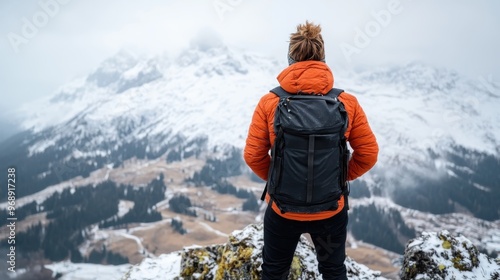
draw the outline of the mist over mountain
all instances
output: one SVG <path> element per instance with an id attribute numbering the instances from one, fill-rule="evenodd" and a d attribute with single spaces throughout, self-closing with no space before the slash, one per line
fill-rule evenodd
<path id="1" fill-rule="evenodd" d="M 21 131 L 21 129 L 20 125 L 11 121 L 2 119 L 0 117 L 0 131 L 2 131 L 2 134 L 0 134 L 0 142 L 2 142 L 6 140 L 8 138 Z"/>
<path id="2" fill-rule="evenodd" d="M 61 248 L 54 260 L 64 259 L 70 250 L 79 249 L 82 253 L 81 260 L 89 260 L 91 251 L 82 249 L 91 236 L 97 241 L 101 228 L 110 228 L 121 235 L 129 234 L 119 231 L 147 216 L 148 223 L 175 223 L 172 217 L 167 218 L 157 213 L 171 209 L 169 201 L 181 201 L 179 194 L 198 198 L 202 202 L 193 206 L 184 199 L 179 215 L 192 217 L 189 207 L 197 207 L 214 221 L 202 203 L 218 205 L 217 198 L 203 200 L 198 189 L 200 185 L 223 196 L 232 194 L 256 204 L 248 193 L 259 193 L 263 184 L 254 178 L 243 162 L 241 155 L 253 111 L 261 96 L 277 85 L 276 77 L 286 65 L 282 62 L 254 53 L 232 50 L 214 37 L 210 41 L 194 39 L 190 47 L 174 57 L 168 54 L 144 59 L 124 50 L 104 61 L 89 75 L 62 86 L 52 95 L 22 107 L 23 131 L 0 144 L 0 167 L 16 166 L 16 174 L 23 186 L 17 189 L 17 204 L 24 216 L 20 220 L 43 216 L 45 221 L 72 221 L 71 217 L 85 216 L 98 205 L 107 205 L 99 198 L 104 194 L 109 197 L 110 206 L 102 216 L 94 216 L 68 230 L 68 234 L 76 236 L 70 243 L 78 248 Z M 481 252 L 496 256 L 500 250 L 500 206 L 500 115 L 496 113 L 500 100 L 500 85 L 485 79 L 469 78 L 448 69 L 439 69 L 419 62 L 360 72 L 335 73 L 336 86 L 356 95 L 366 114 L 380 146 L 379 161 L 373 170 L 351 184 L 351 214 L 349 230 L 355 239 L 401 254 L 407 241 L 428 230 L 437 231 L 444 229 L 467 236 Z M 140 167 L 149 165 L 156 166 L 154 179 L 134 186 L 133 177 L 142 175 Z M 259 186 L 247 192 L 231 181 L 236 175 L 248 178 Z M 43 240 L 45 223 L 33 228 L 31 234 Z M 147 257 L 154 254 L 143 248 L 135 257 Z M 161 175 L 174 167 L 180 170 L 175 176 Z M 7 215 L 4 197 L 0 205 L 2 218 Z M 120 212 L 125 204 L 131 209 L 129 216 Z M 155 194 L 153 199 L 141 199 L 149 194 Z M 74 210 L 62 214 L 64 206 Z M 52 258 L 52 252 L 45 252 L 47 258 Z M 87 202 L 81 197 L 93 197 Z M 111 254 L 111 259 L 123 260 Z M 182 222 L 177 230 L 182 231 Z"/>

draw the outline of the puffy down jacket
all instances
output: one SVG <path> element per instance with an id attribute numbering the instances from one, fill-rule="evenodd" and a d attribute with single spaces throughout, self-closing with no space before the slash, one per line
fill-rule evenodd
<path id="1" fill-rule="evenodd" d="M 251 121 L 244 151 L 244 158 L 248 166 L 261 178 L 267 181 L 268 172 L 271 160 L 269 152 L 276 136 L 274 132 L 274 114 L 279 99 L 275 94 L 270 92 L 262 97 L 256 107 Z M 379 149 L 376 138 L 369 125 L 365 113 L 355 97 L 349 93 L 343 92 L 339 97 L 348 113 L 349 123 L 345 135 L 353 151 L 349 163 L 348 180 L 354 180 L 372 168 L 376 163 Z M 306 93 L 320 93 L 325 94 L 333 87 L 334 79 L 332 72 L 326 63 L 317 61 L 305 61 L 292 64 L 281 72 L 277 78 L 282 88 L 291 93 L 301 92 Z M 289 219 L 307 221 L 325 219 L 331 217 L 341 211 L 344 205 L 343 196 L 339 201 L 339 208 L 334 211 L 326 211 L 312 214 L 292 213 L 282 213 L 273 202 L 272 207 L 277 214 Z M 269 194 L 265 199 L 269 201 Z"/>

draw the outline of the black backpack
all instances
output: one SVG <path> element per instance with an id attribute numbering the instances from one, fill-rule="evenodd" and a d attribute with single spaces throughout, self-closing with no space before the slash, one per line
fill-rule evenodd
<path id="1" fill-rule="evenodd" d="M 263 201 L 267 190 L 271 198 L 269 205 L 274 201 L 282 213 L 288 212 L 305 213 L 315 213 L 327 210 L 337 210 L 340 196 L 345 194 L 345 202 L 347 207 L 347 196 L 349 192 L 347 181 L 347 169 L 349 157 L 349 152 L 344 134 L 348 124 L 348 116 L 343 104 L 337 98 L 344 90 L 334 88 L 325 95 L 297 94 L 290 94 L 279 86 L 270 91 L 274 93 L 280 98 L 277 106 L 274 121 L 274 126 L 276 138 L 271 151 L 272 160 L 270 165 L 267 184 L 261 198 Z"/>

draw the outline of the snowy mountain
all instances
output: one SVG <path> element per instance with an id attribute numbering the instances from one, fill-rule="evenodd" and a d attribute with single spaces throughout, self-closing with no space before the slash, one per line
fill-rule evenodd
<path id="1" fill-rule="evenodd" d="M 426 151 L 431 150 L 437 153 L 453 151 L 454 147 L 461 147 L 465 149 L 484 153 L 488 155 L 498 156 L 500 149 L 500 116 L 494 112 L 500 103 L 500 87 L 483 79 L 469 79 L 446 69 L 439 69 L 415 63 L 407 65 L 362 73 L 351 80 L 347 80 L 349 88 L 358 95 L 382 147 L 389 147 L 382 150 L 380 163 L 376 166 L 383 169 L 390 165 L 399 165 L 403 163 L 415 172 L 425 172 L 430 166 L 435 169 L 434 176 L 451 173 L 445 159 L 430 158 Z"/>
<path id="2" fill-rule="evenodd" d="M 183 162 L 188 159 L 201 160 L 178 168 L 183 172 L 188 166 L 203 165 L 202 160 L 206 160 L 206 169 L 192 169 L 192 173 L 218 169 L 217 179 L 241 174 L 251 177 L 242 161 L 223 162 L 236 150 L 241 153 L 254 108 L 261 96 L 277 85 L 276 77 L 286 64 L 257 54 L 232 49 L 220 44 L 197 44 L 175 57 L 167 55 L 143 58 L 124 51 L 106 60 L 87 76 L 63 86 L 51 96 L 23 107 L 20 113 L 25 116 L 24 131 L 2 142 L 0 149 L 0 167 L 16 166 L 18 177 L 23 179 L 25 187 L 17 189 L 18 206 L 30 206 L 29 215 L 44 212 L 41 204 L 55 192 L 71 196 L 79 186 L 96 185 L 137 173 L 140 166 L 154 165 L 161 171 L 172 167 L 164 164 L 165 158 Z M 379 161 L 373 170 L 352 184 L 350 230 L 355 238 L 401 254 L 406 242 L 424 231 L 438 231 L 446 229 L 453 233 L 468 236 L 481 251 L 496 256 L 500 249 L 500 172 L 500 115 L 495 112 L 500 102 L 500 85 L 486 78 L 468 78 L 449 70 L 414 63 L 408 65 L 357 72 L 334 72 L 337 87 L 343 88 L 358 98 L 379 141 L 380 149 Z M 168 201 L 176 194 L 167 192 L 166 200 L 149 207 L 168 207 Z M 0 202 L 0 209 L 6 209 L 6 202 Z M 139 161 L 139 165 L 130 165 L 131 160 Z"/>
<path id="3" fill-rule="evenodd" d="M 93 170 L 107 164 L 119 165 L 122 161 L 132 157 L 155 158 L 181 142 L 185 143 L 198 138 L 207 138 L 210 147 L 229 145 L 242 146 L 253 109 L 261 94 L 274 85 L 276 62 L 255 55 L 235 53 L 224 47 L 213 49 L 201 50 L 197 48 L 187 50 L 178 57 L 172 58 L 159 57 L 143 60 L 123 51 L 102 63 L 99 68 L 87 77 L 64 86 L 54 95 L 25 106 L 22 114 L 27 116 L 24 125 L 26 132 L 8 140 L 0 151 L 1 162 L 25 166 L 37 174 L 22 174 L 34 182 L 34 189 L 24 189 L 20 195 L 30 194 L 49 186 L 82 174 L 87 176 Z"/>
<path id="4" fill-rule="evenodd" d="M 53 153 L 64 162 L 87 159 L 92 166 L 79 168 L 86 170 L 101 166 L 102 157 L 115 164 L 128 156 L 124 151 L 132 145 L 140 157 L 154 158 L 166 152 L 166 146 L 179 141 L 179 136 L 186 141 L 207 136 L 209 147 L 229 145 L 243 147 L 252 112 L 260 97 L 277 84 L 275 78 L 284 65 L 265 57 L 231 50 L 223 46 L 212 48 L 190 48 L 177 57 L 158 57 L 147 59 L 138 58 L 126 52 L 122 52 L 104 62 L 87 77 L 64 86 L 52 96 L 25 106 L 22 113 L 26 118 L 23 124 L 29 135 L 13 144 L 23 143 L 17 150 L 28 150 L 28 156 Z M 480 167 L 483 161 L 497 160 L 500 149 L 500 115 L 494 113 L 500 101 L 499 85 L 484 79 L 470 80 L 454 72 L 418 64 L 403 66 L 360 73 L 338 73 L 336 86 L 356 94 L 367 114 L 381 147 L 380 159 L 373 174 L 390 181 L 384 188 L 390 192 L 401 185 L 415 186 L 419 176 L 437 180 L 447 176 L 456 177 Z M 475 188 L 488 192 L 498 190 L 498 180 L 483 180 L 472 182 Z M 471 157 L 474 166 L 456 163 L 451 157 Z M 40 169 L 39 177 L 53 177 L 55 168 Z M 6 152 L 12 148 L 8 141 L 4 148 Z M 495 213 L 494 219 L 500 218 L 500 213 Z M 372 176 L 364 179 L 377 180 Z M 401 176 L 401 167 L 406 175 Z"/>
<path id="5" fill-rule="evenodd" d="M 273 77 L 277 68 L 276 63 L 254 55 L 235 53 L 224 47 L 202 51 L 195 49 L 187 50 L 175 59 L 155 58 L 148 60 L 139 60 L 128 53 L 122 52 L 102 63 L 100 67 L 85 79 L 64 87 L 54 96 L 34 105 L 44 110 L 37 110 L 29 106 L 24 109 L 28 117 L 23 126 L 40 132 L 51 126 L 59 130 L 54 134 L 55 138 L 49 137 L 30 146 L 30 154 L 40 153 L 61 139 L 71 138 L 72 142 L 65 142 L 67 147 L 73 147 L 82 142 L 85 137 L 92 137 L 92 142 L 85 144 L 79 157 L 89 157 L 119 149 L 126 141 L 138 141 L 148 138 L 167 138 L 171 135 L 182 134 L 189 139 L 208 134 L 210 146 L 228 144 L 241 147 L 252 111 L 261 94 L 274 84 Z M 153 152 L 162 149 L 162 143 L 150 143 L 149 147 Z M 87 155 L 90 150 L 96 152 Z"/>
<path id="6" fill-rule="evenodd" d="M 136 140 L 162 135 L 183 133 L 188 139 L 202 135 L 208 135 L 211 146 L 225 144 L 242 147 L 253 109 L 261 96 L 278 83 L 274 78 L 284 66 L 265 57 L 232 51 L 225 47 L 204 50 L 188 49 L 177 58 L 158 57 L 150 59 L 139 59 L 123 51 L 102 63 L 100 67 L 86 78 L 64 86 L 54 95 L 23 107 L 23 114 L 27 117 L 22 126 L 35 132 L 45 131 L 49 128 L 56 129 L 51 135 L 29 146 L 30 155 L 42 152 L 64 138 L 71 137 L 73 142 L 65 143 L 68 147 L 82 142 L 84 138 L 99 135 L 84 146 L 91 150 L 99 149 L 91 157 L 101 152 L 110 153 L 101 147 L 106 142 L 117 143 L 107 149 L 117 149 L 129 138 Z M 452 145 L 490 154 L 497 155 L 500 149 L 499 115 L 494 113 L 500 101 L 500 86 L 483 79 L 469 80 L 456 73 L 419 64 L 410 64 L 405 66 L 354 74 L 344 77 L 336 74 L 337 86 L 356 94 L 365 110 L 382 147 L 392 147 L 383 150 L 380 167 L 401 159 L 411 158 L 414 162 L 427 161 L 420 152 L 429 149 L 449 149 Z M 157 143 L 152 143 L 150 149 L 161 149 Z"/>

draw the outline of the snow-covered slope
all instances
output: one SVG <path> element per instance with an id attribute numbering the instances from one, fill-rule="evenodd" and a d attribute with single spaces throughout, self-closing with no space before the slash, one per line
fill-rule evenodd
<path id="1" fill-rule="evenodd" d="M 120 149 L 123 142 L 136 141 L 161 135 L 176 135 L 181 133 L 189 139 L 203 135 L 209 135 L 210 146 L 229 144 L 242 147 L 252 112 L 260 96 L 275 85 L 276 63 L 265 58 L 254 55 L 236 53 L 224 47 L 206 50 L 190 49 L 175 58 L 158 57 L 147 60 L 137 59 L 130 54 L 122 52 L 106 61 L 93 73 L 86 78 L 62 87 L 57 94 L 37 103 L 25 107 L 26 120 L 23 124 L 25 128 L 41 131 L 51 126 L 56 126 L 54 133 L 32 145 L 29 150 L 31 154 L 42 152 L 60 139 L 70 138 L 64 145 L 68 147 L 75 146 L 89 136 L 91 141 L 84 146 L 85 150 L 74 154 L 75 157 L 90 157 L 99 153 L 107 154 L 107 149 Z M 158 149 L 162 143 L 150 143 L 150 149 Z M 106 143 L 113 143 L 112 148 Z"/>
<path id="2" fill-rule="evenodd" d="M 495 112 L 500 104 L 500 86 L 479 77 L 475 79 L 470 79 L 450 70 L 431 67 L 414 63 L 407 65 L 375 70 L 351 76 L 346 79 L 338 79 L 348 88 L 357 94 L 382 147 L 380 161 L 378 166 L 383 168 L 389 164 L 400 163 L 408 164 L 428 161 L 427 154 L 422 152 L 428 149 L 438 150 L 442 149 L 446 150 L 454 145 L 498 155 L 500 148 L 500 115 Z M 436 168 L 445 168 L 436 162 Z"/>
<path id="3" fill-rule="evenodd" d="M 180 134 L 190 139 L 206 135 L 210 146 L 232 145 L 238 147 L 243 147 L 252 113 L 260 97 L 277 84 L 275 78 L 284 65 L 265 57 L 219 46 L 215 48 L 201 49 L 195 47 L 187 50 L 178 57 L 157 57 L 146 59 L 137 58 L 127 52 L 122 52 L 102 63 L 100 67 L 87 77 L 64 86 L 52 96 L 23 107 L 24 127 L 38 133 L 52 127 L 42 138 L 30 143 L 29 154 L 41 153 L 51 146 L 71 150 L 67 157 L 84 158 L 107 155 L 124 147 L 125 143 L 147 141 L 147 151 L 159 151 L 168 140 Z M 408 65 L 356 73 L 336 73 L 336 85 L 356 95 L 367 114 L 371 125 L 377 136 L 381 149 L 379 161 L 376 168 L 389 177 L 399 177 L 392 167 L 404 164 L 413 172 L 435 177 L 453 173 L 449 167 L 454 165 L 442 157 L 431 158 L 428 152 L 445 153 L 459 147 L 498 156 L 500 149 L 500 115 L 495 113 L 500 101 L 499 85 L 484 79 L 468 79 L 455 72 L 414 63 Z M 436 171 L 429 175 L 428 169 Z"/>
<path id="4" fill-rule="evenodd" d="M 72 263 L 68 261 L 63 262 L 55 263 L 44 266 L 53 272 L 52 275 L 54 277 L 60 277 L 56 279 L 64 280 L 85 279 L 106 279 L 110 280 L 114 279 L 116 280 L 121 279 L 121 276 L 127 272 L 131 267 L 129 264 L 113 266 L 111 265 L 101 265 L 82 263 Z"/>

